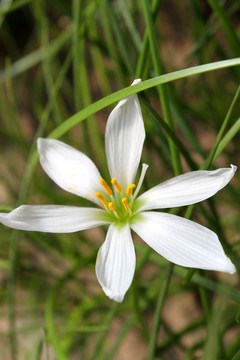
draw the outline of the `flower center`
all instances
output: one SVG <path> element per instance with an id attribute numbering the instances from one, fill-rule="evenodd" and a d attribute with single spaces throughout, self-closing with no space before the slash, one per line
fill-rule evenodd
<path id="1" fill-rule="evenodd" d="M 95 195 L 100 201 L 104 205 L 105 209 L 113 215 L 116 219 L 123 220 L 128 218 L 132 213 L 131 209 L 133 196 L 131 191 L 137 186 L 134 184 L 130 184 L 127 188 L 124 194 L 121 186 L 114 177 L 111 182 L 116 191 L 114 192 L 108 184 L 102 177 L 98 180 L 103 187 L 105 191 L 105 195 L 98 192 L 95 193 Z"/>
<path id="2" fill-rule="evenodd" d="M 133 214 L 133 207 L 134 201 L 139 191 L 143 181 L 148 165 L 144 164 L 142 166 L 142 170 L 137 187 L 133 184 L 128 185 L 126 189 L 123 190 L 123 188 L 114 177 L 110 182 L 115 189 L 114 193 L 113 190 L 103 178 L 100 178 L 99 181 L 105 191 L 105 193 L 96 192 L 95 195 L 103 205 L 108 212 L 113 216 L 114 216 L 115 220 L 122 221 L 126 221 L 130 219 Z M 133 190 L 136 189 L 133 194 Z"/>

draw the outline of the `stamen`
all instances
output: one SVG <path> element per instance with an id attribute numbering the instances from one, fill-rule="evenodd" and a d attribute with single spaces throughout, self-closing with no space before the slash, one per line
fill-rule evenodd
<path id="1" fill-rule="evenodd" d="M 108 185 L 106 181 L 102 178 L 101 177 L 99 181 L 101 185 L 102 185 L 109 196 L 112 195 L 112 191 L 110 187 Z"/>
<path id="2" fill-rule="evenodd" d="M 108 203 L 104 198 L 99 192 L 96 192 L 95 195 L 102 203 L 105 207 L 108 207 Z"/>
<path id="3" fill-rule="evenodd" d="M 111 202 L 109 202 L 108 205 L 109 210 L 114 212 L 116 210 L 113 203 Z"/>
<path id="4" fill-rule="evenodd" d="M 114 177 L 111 181 L 111 182 L 115 187 L 118 193 L 121 193 L 122 190 L 120 185 Z"/>
<path id="5" fill-rule="evenodd" d="M 128 197 L 131 195 L 131 191 L 137 186 L 135 184 L 131 184 L 127 187 L 126 194 Z"/>
<path id="6" fill-rule="evenodd" d="M 121 200 L 124 206 L 125 210 L 128 210 L 126 211 L 130 210 L 130 206 L 128 202 L 126 197 L 123 197 L 125 198 L 121 198 L 123 199 Z"/>

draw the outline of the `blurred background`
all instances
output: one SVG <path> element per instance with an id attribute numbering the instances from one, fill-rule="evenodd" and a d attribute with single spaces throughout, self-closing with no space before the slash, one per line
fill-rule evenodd
<path id="1" fill-rule="evenodd" d="M 67 119 L 96 101 L 131 84 L 134 78 L 146 79 L 193 66 L 234 58 L 240 56 L 240 0 L 225 1 L 213 0 L 152 0 L 88 0 L 0 0 L 0 211 L 9 211 L 21 204 L 61 204 L 89 206 L 88 202 L 58 188 L 41 169 L 36 152 L 36 138 L 47 136 Z M 122 304 L 115 303 L 106 297 L 97 281 L 94 268 L 97 252 L 105 237 L 106 229 L 96 229 L 74 234 L 49 234 L 33 232 L 14 231 L 0 225 L 0 360 L 26 360 L 79 359 L 88 360 L 177 359 L 233 359 L 240 349 L 239 332 L 240 311 L 239 276 L 220 273 L 196 271 L 191 275 L 187 269 L 175 266 L 163 308 L 156 313 L 168 263 L 136 237 L 137 267 L 134 281 Z M 164 86 L 164 95 L 157 87 L 141 92 L 140 99 L 147 133 L 142 160 L 150 165 L 143 189 L 157 184 L 179 173 L 199 169 L 205 164 L 212 169 L 233 164 L 239 166 L 239 95 L 240 67 L 232 67 L 174 81 Z M 232 182 L 212 199 L 196 206 L 190 213 L 192 219 L 216 231 L 226 252 L 239 270 L 239 238 L 240 180 L 237 172 Z M 105 124 L 113 106 L 103 109 L 70 129 L 60 139 L 90 156 L 108 180 L 104 147 Z M 209 156 L 226 116 L 228 121 L 217 150 L 209 161 Z M 173 142 L 178 156 L 178 165 L 174 165 L 168 141 Z M 152 55 L 151 40 L 157 43 L 157 58 Z M 147 22 L 150 18 L 155 32 L 147 32 Z M 184 209 L 175 209 L 175 213 L 185 216 Z M 150 343 L 155 335 L 155 344 Z M 163 105 L 167 105 L 167 115 Z"/>

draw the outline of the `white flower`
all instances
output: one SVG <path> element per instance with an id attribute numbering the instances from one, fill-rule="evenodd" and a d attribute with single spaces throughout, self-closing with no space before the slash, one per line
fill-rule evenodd
<path id="1" fill-rule="evenodd" d="M 136 188 L 134 183 L 141 156 L 145 133 L 141 111 L 137 95 L 133 95 L 121 100 L 111 113 L 107 122 L 105 143 L 107 159 L 112 185 L 107 184 L 92 161 L 86 155 L 59 141 L 51 139 L 38 139 L 38 147 L 41 165 L 50 178 L 63 189 L 96 203 L 101 208 L 82 208 L 70 206 L 45 205 L 35 206 L 23 205 L 9 213 L 0 213 L 0 221 L 7 226 L 22 230 L 61 233 L 68 233 L 91 228 L 101 225 L 110 225 L 104 242 L 99 251 L 96 264 L 96 273 L 98 280 L 107 296 L 116 301 L 121 302 L 132 281 L 134 275 L 136 258 L 130 229 L 137 233 L 141 238 L 157 252 L 173 263 L 187 267 L 221 271 L 231 273 L 235 273 L 235 267 L 225 254 L 216 234 L 205 227 L 184 218 L 166 213 L 148 210 L 183 206 L 199 202 L 212 196 L 227 184 L 233 176 L 236 170 L 236 166 L 210 171 L 196 171 L 183 174 L 156 186 L 139 196 L 138 194 L 148 166 L 143 164 L 141 175 Z M 134 84 L 142 80 L 135 80 Z"/>

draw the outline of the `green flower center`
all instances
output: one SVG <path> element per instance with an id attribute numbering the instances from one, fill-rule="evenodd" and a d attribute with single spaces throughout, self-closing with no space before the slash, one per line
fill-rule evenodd
<path id="1" fill-rule="evenodd" d="M 135 213 L 137 209 L 134 208 L 134 202 L 142 184 L 148 165 L 144 164 L 143 165 L 137 188 L 135 184 L 128 185 L 124 190 L 122 187 L 114 177 L 111 181 L 112 185 L 114 188 L 114 192 L 112 189 L 104 179 L 100 177 L 99 181 L 104 189 L 104 193 L 96 192 L 95 195 L 103 205 L 110 216 L 113 222 L 125 223 L 130 221 L 130 220 Z M 133 194 L 134 188 L 135 190 Z"/>
<path id="2" fill-rule="evenodd" d="M 94 194 L 100 201 L 104 206 L 107 211 L 111 216 L 114 221 L 125 222 L 129 221 L 132 215 L 132 207 L 134 202 L 134 198 L 132 192 L 132 190 L 137 186 L 134 184 L 130 184 L 124 192 L 122 187 L 114 177 L 111 182 L 115 189 L 114 192 L 104 179 L 100 178 L 99 182 L 103 187 L 105 191 L 104 195 L 98 192 Z"/>

